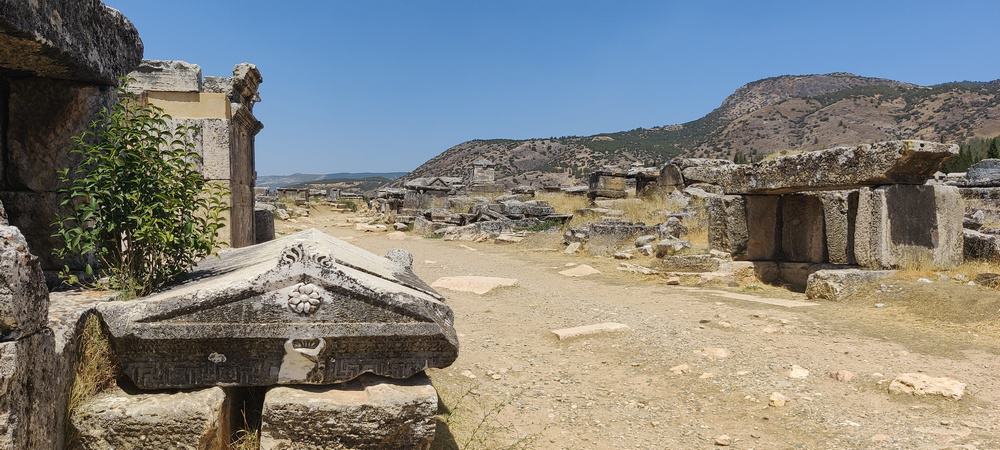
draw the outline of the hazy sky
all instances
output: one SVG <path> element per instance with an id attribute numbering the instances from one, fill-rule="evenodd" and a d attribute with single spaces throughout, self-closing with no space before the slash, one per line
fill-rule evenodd
<path id="1" fill-rule="evenodd" d="M 206 75 L 227 75 L 241 61 L 256 63 L 263 74 L 262 101 L 254 111 L 266 126 L 257 139 L 257 170 L 260 175 L 372 171 L 408 171 L 454 144 L 474 138 L 520 138 L 591 134 L 689 121 L 706 114 L 740 85 L 766 76 L 843 71 L 925 84 L 959 80 L 989 80 L 1000 78 L 1000 1 L 689 1 L 545 1 L 457 0 L 453 1 L 197 0 L 104 0 L 125 13 L 140 29 L 148 59 L 181 59 L 201 65 Z"/>

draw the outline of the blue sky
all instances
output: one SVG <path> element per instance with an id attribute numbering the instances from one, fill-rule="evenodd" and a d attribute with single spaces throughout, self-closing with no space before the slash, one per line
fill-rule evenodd
<path id="1" fill-rule="evenodd" d="M 104 0 L 125 13 L 140 29 L 148 59 L 181 59 L 201 65 L 206 75 L 226 75 L 241 61 L 256 63 L 264 75 L 263 102 L 254 110 L 265 126 L 257 141 L 257 170 L 260 175 L 373 171 L 408 171 L 453 145 L 473 138 L 520 138 L 591 134 L 690 121 L 708 113 L 738 86 L 767 76 L 843 71 L 923 84 L 999 78 L 1000 1 L 633 1 L 457 0 L 453 1 L 193 0 Z"/>

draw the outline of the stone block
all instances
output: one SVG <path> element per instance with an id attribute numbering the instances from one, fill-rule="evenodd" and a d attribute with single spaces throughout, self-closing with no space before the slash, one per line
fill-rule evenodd
<path id="1" fill-rule="evenodd" d="M 60 186 L 57 173 L 58 169 L 74 167 L 79 159 L 70 153 L 73 137 L 85 130 L 98 112 L 115 101 L 115 92 L 109 89 L 73 82 L 32 78 L 10 79 L 9 88 L 6 160 L 4 164 L 6 189 L 40 192 L 55 192 Z"/>
<path id="2" fill-rule="evenodd" d="M 849 266 L 830 264 L 822 264 L 802 262 L 778 262 L 777 267 L 780 280 L 786 284 L 791 289 L 800 292 L 804 292 L 808 285 L 808 279 L 815 272 L 823 270 L 838 270 L 852 268 Z"/>
<path id="3" fill-rule="evenodd" d="M 674 164 L 667 164 L 660 170 L 660 174 L 657 182 L 659 186 L 670 187 L 677 189 L 683 189 L 684 185 L 684 179 L 680 168 Z"/>
<path id="4" fill-rule="evenodd" d="M 255 242 L 259 244 L 273 240 L 275 237 L 275 220 L 274 211 L 261 208 L 255 208 L 254 213 L 254 220 Z"/>
<path id="5" fill-rule="evenodd" d="M 119 77 L 127 73 L 139 64 L 143 53 L 143 45 L 136 29 L 122 14 L 98 1 L 68 2 L 61 0 L 0 0 L 0 68 L 15 72 L 24 72 L 45 78 L 76 80 L 106 84 L 116 84 Z"/>
<path id="6" fill-rule="evenodd" d="M 63 262 L 54 256 L 54 250 L 62 244 L 52 236 L 54 232 L 52 224 L 59 213 L 59 195 L 53 192 L 7 191 L 0 191 L 0 199 L 7 209 L 10 225 L 19 228 L 27 241 L 32 253 L 36 255 L 43 270 L 58 270 L 63 268 Z"/>
<path id="7" fill-rule="evenodd" d="M 895 271 L 880 271 L 853 269 L 841 269 L 837 270 L 817 270 L 807 277 L 806 292 L 807 297 L 811 299 L 823 299 L 833 301 L 841 301 L 860 291 L 865 287 L 892 275 Z"/>
<path id="8" fill-rule="evenodd" d="M 855 256 L 859 265 L 874 269 L 891 269 L 906 266 L 928 266 L 939 269 L 954 267 L 963 261 L 963 201 L 957 188 L 951 186 L 933 185 L 894 185 L 872 189 L 860 188 L 855 233 Z"/>
<path id="9" fill-rule="evenodd" d="M 0 226 L 0 342 L 19 339 L 37 332 L 44 327 L 47 321 L 49 300 L 44 277 L 36 257 L 31 254 L 25 238 L 15 226 Z"/>
<path id="10" fill-rule="evenodd" d="M 746 202 L 744 196 L 712 196 L 707 199 L 706 205 L 709 219 L 708 230 L 709 244 L 711 249 L 730 253 L 734 259 L 746 259 L 749 235 L 747 224 Z"/>
<path id="11" fill-rule="evenodd" d="M 869 186 L 900 184 L 921 185 L 934 175 L 942 162 L 958 153 L 958 145 L 915 140 L 897 140 L 808 152 L 776 158 L 751 165 L 704 166 L 684 169 L 683 174 L 686 180 L 707 182 L 720 185 L 727 194 L 777 194 L 821 190 L 843 190 Z"/>
<path id="12" fill-rule="evenodd" d="M 968 260 L 973 259 L 979 260 L 996 261 L 1000 260 L 1000 236 L 992 234 L 987 234 L 973 230 L 963 229 L 963 238 L 964 258 Z"/>
<path id="13" fill-rule="evenodd" d="M 54 443 L 63 430 L 56 427 L 57 418 L 65 409 L 65 403 L 57 405 L 55 393 L 59 389 L 53 374 L 53 358 L 54 339 L 51 330 L 43 329 L 18 341 L 0 342 L 0 449 L 40 449 L 57 448 Z"/>
<path id="14" fill-rule="evenodd" d="M 227 450 L 232 431 L 230 421 L 232 414 L 226 392 L 220 387 L 191 391 L 151 393 L 128 392 L 116 387 L 99 394 L 83 403 L 70 419 L 76 438 L 77 448 L 89 450 L 136 449 L 157 449 L 178 448 L 202 450 Z"/>
<path id="15" fill-rule="evenodd" d="M 9 225 L 9 224 L 6 212 L 3 206 L 2 201 L 0 201 L 0 226 L 4 226 Z"/>
<path id="16" fill-rule="evenodd" d="M 974 164 L 967 169 L 966 174 L 966 179 L 963 186 L 988 187 L 993 187 L 1000 186 L 1000 159 L 985 159 Z"/>
<path id="17" fill-rule="evenodd" d="M 824 218 L 823 207 L 819 199 L 810 195 L 783 195 L 781 199 L 781 245 L 782 261 L 821 263 L 825 261 Z"/>
<path id="18" fill-rule="evenodd" d="M 169 60 L 144 60 L 129 76 L 132 80 L 129 86 L 130 91 L 138 94 L 147 91 L 170 92 L 201 92 L 203 83 L 201 66 L 183 61 Z"/>
<path id="19" fill-rule="evenodd" d="M 630 330 L 629 326 L 619 323 L 601 323 L 561 329 L 552 330 L 552 332 L 560 341 L 565 340 L 582 337 L 586 337 L 604 334 L 624 332 Z"/>
<path id="20" fill-rule="evenodd" d="M 453 324 L 453 314 L 441 296 L 409 269 L 316 230 L 308 230 L 262 244 L 225 251 L 200 263 L 184 281 L 156 294 L 128 302 L 108 302 L 97 306 L 106 324 L 122 371 L 140 389 L 185 388 L 219 385 L 242 386 L 269 386 L 277 384 L 332 384 L 348 381 L 368 372 L 396 379 L 406 378 L 429 368 L 448 367 L 457 357 L 458 343 Z"/>
<path id="21" fill-rule="evenodd" d="M 753 261 L 764 260 L 776 260 L 779 256 L 781 237 L 781 223 L 780 196 L 754 196 L 745 196 L 748 235 L 746 259 Z"/>
<path id="22" fill-rule="evenodd" d="M 854 238 L 858 196 L 857 191 L 831 191 L 811 194 L 819 199 L 822 206 L 824 227 L 824 239 L 827 262 L 838 264 L 855 264 L 854 249 Z"/>
<path id="23" fill-rule="evenodd" d="M 260 440 L 261 450 L 296 449 L 333 449 L 337 448 L 366 449 L 428 449 L 433 441 L 436 427 L 434 417 L 438 408 L 438 396 L 429 379 L 423 373 L 405 380 L 388 380 L 370 376 L 364 376 L 355 381 L 333 387 L 320 388 L 302 387 L 276 387 L 269 390 L 265 396 Z"/>
<path id="24" fill-rule="evenodd" d="M 665 271 L 672 272 L 689 272 L 693 273 L 700 272 L 717 272 L 722 270 L 731 262 L 715 256 L 706 254 L 700 255 L 683 255 L 667 256 L 659 260 L 659 268 Z"/>

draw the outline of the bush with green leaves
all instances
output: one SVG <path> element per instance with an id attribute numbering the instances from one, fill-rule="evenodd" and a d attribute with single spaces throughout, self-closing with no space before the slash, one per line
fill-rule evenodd
<path id="1" fill-rule="evenodd" d="M 86 131 L 74 138 L 71 153 L 79 159 L 79 164 L 61 171 L 61 205 L 64 211 L 55 224 L 56 235 L 64 244 L 55 254 L 63 260 L 83 261 L 83 276 L 67 267 L 62 271 L 63 280 L 70 284 L 83 284 L 122 291 L 132 295 L 145 295 L 187 271 L 216 248 L 219 230 L 224 226 L 225 189 L 208 182 L 200 172 L 201 158 L 196 149 L 193 137 L 199 132 L 197 128 L 178 123 L 160 109 L 126 93 L 124 83 L 119 92 L 121 101 L 101 111 Z"/>

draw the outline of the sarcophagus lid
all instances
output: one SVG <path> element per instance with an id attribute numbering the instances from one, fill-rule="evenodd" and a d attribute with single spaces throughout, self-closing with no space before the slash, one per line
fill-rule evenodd
<path id="1" fill-rule="evenodd" d="M 402 380 L 426 369 L 446 367 L 456 359 L 458 350 L 452 312 L 439 294 L 414 275 L 405 258 L 385 259 L 313 229 L 259 245 L 225 251 L 204 261 L 182 282 L 162 292 L 135 300 L 102 304 L 97 308 L 106 324 L 122 371 L 141 389 L 180 388 L 211 386 L 265 386 L 279 384 L 331 384 L 348 381 L 366 372 Z"/>

